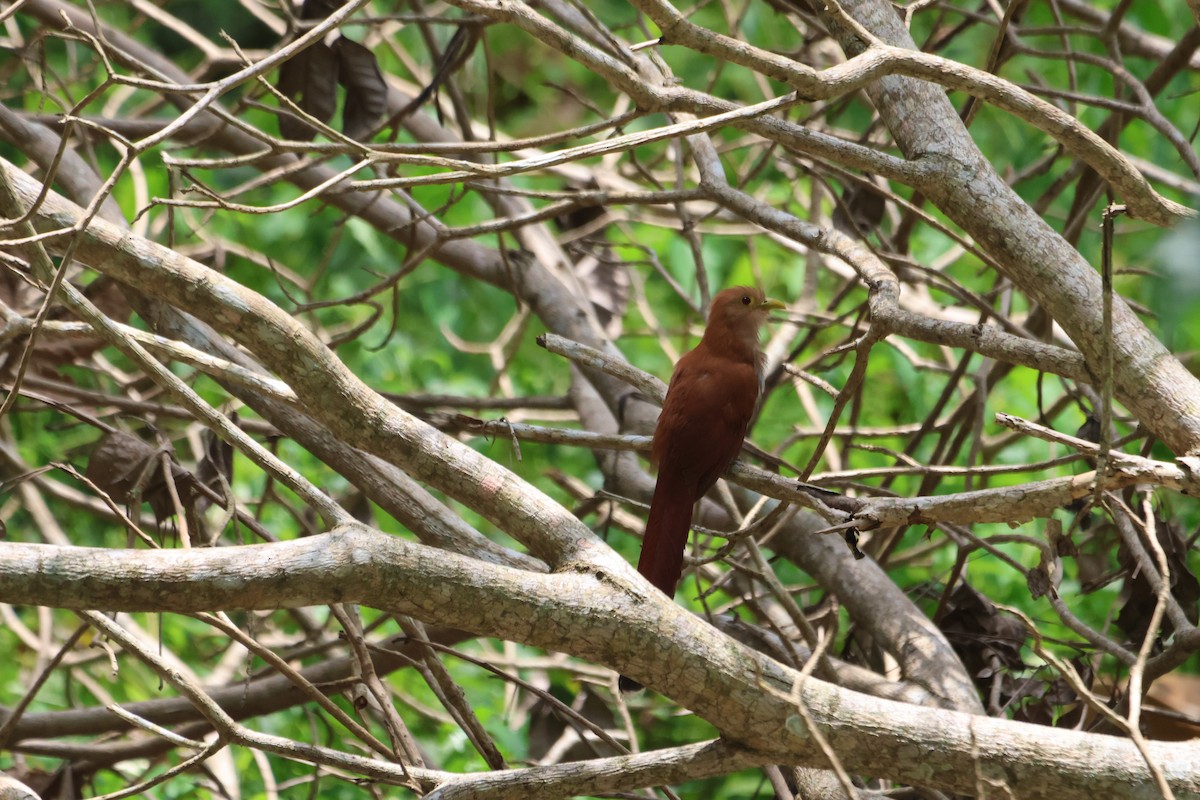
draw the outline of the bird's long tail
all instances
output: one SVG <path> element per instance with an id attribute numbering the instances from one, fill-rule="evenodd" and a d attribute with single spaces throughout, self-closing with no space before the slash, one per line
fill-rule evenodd
<path id="1" fill-rule="evenodd" d="M 681 573 L 685 548 L 691 524 L 694 502 L 691 487 L 675 485 L 661 470 L 653 495 L 638 565 L 639 572 L 669 597 L 673 597 Z M 640 691 L 642 684 L 622 674 L 618 683 L 622 692 Z"/>
<path id="2" fill-rule="evenodd" d="M 695 499 L 692 494 L 691 487 L 677 485 L 661 472 L 652 499 L 638 566 L 638 571 L 669 597 L 673 597 L 682 570 L 683 558 L 691 522 Z"/>

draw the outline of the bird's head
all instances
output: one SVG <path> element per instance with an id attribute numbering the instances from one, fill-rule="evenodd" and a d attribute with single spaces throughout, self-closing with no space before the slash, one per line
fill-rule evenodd
<path id="1" fill-rule="evenodd" d="M 780 310 L 786 307 L 782 302 L 766 298 L 762 291 L 753 287 L 739 286 L 726 289 L 717 294 L 712 302 L 706 327 L 706 338 L 710 333 L 719 333 L 724 337 L 729 336 L 757 346 L 758 332 L 772 310 Z"/>
<path id="2" fill-rule="evenodd" d="M 703 343 L 710 352 L 750 363 L 758 362 L 759 330 L 766 321 L 770 311 L 785 308 L 784 303 L 766 298 L 760 290 L 752 287 L 732 287 L 719 293 L 714 297 L 710 310 L 703 339 Z"/>

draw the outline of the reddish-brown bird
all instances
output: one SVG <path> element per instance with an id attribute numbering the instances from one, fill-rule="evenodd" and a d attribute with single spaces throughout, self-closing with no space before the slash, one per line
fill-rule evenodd
<path id="1" fill-rule="evenodd" d="M 738 455 L 762 389 L 763 367 L 758 334 L 770 311 L 786 307 L 778 301 L 767 299 L 758 288 L 732 287 L 714 297 L 703 337 L 697 347 L 683 356 L 675 367 L 653 438 L 652 456 L 659 469 L 637 570 L 668 596 L 673 596 L 680 575 L 694 504 L 716 483 Z"/>

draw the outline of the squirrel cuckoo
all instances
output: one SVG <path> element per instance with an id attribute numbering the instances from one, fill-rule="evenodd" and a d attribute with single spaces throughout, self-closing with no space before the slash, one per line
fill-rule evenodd
<path id="1" fill-rule="evenodd" d="M 782 302 L 765 298 L 760 290 L 750 287 L 733 287 L 720 292 L 713 300 L 703 337 L 697 347 L 683 356 L 675 367 L 653 438 L 652 459 L 659 467 L 637 571 L 671 598 L 682 570 L 684 551 L 692 520 L 693 506 L 727 470 L 739 452 L 762 389 L 763 365 L 758 345 L 760 329 L 771 310 L 785 308 Z M 621 686 L 627 692 L 641 687 L 622 675 Z"/>

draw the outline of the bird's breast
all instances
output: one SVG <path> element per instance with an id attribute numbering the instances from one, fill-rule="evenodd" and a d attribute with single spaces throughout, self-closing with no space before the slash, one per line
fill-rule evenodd
<path id="1" fill-rule="evenodd" d="M 682 358 L 671 381 L 654 437 L 653 454 L 661 469 L 669 468 L 705 476 L 723 471 L 739 450 L 758 398 L 758 375 L 754 365 L 715 358 L 702 359 L 690 358 L 696 351 Z"/>

